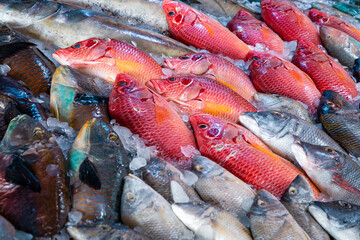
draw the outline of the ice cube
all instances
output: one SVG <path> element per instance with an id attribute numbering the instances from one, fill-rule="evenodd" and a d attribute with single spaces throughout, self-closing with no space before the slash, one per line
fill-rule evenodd
<path id="1" fill-rule="evenodd" d="M 186 193 L 183 188 L 179 183 L 175 181 L 171 181 L 171 191 L 173 199 L 175 203 L 186 203 L 190 201 L 190 199 L 188 195 Z"/>
<path id="2" fill-rule="evenodd" d="M 141 157 L 136 157 L 130 162 L 129 167 L 131 171 L 132 169 L 132 171 L 140 169 L 142 167 L 146 166 L 147 162 L 146 159 L 145 159 Z"/>
<path id="3" fill-rule="evenodd" d="M 75 225 L 81 221 L 82 217 L 82 213 L 78 211 L 72 211 L 68 213 L 68 217 L 69 221 L 68 224 L 71 225 Z"/>
<path id="4" fill-rule="evenodd" d="M 190 171 L 186 170 L 182 171 L 183 175 L 182 173 L 182 179 L 187 185 L 192 186 L 197 182 L 198 178 L 196 174 Z"/>

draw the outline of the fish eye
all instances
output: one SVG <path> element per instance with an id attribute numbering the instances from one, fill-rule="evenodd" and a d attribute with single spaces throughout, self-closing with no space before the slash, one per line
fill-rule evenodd
<path id="1" fill-rule="evenodd" d="M 331 154 L 334 155 L 335 154 L 335 150 L 333 148 L 329 147 L 325 147 L 325 151 L 326 151 Z"/>
<path id="2" fill-rule="evenodd" d="M 325 38 L 329 39 L 332 37 L 328 36 Z"/>
<path id="3" fill-rule="evenodd" d="M 297 193 L 297 189 L 294 187 L 290 187 L 288 192 L 292 195 L 298 194 Z"/>
<path id="4" fill-rule="evenodd" d="M 121 81 L 117 84 L 120 86 L 126 86 L 127 84 L 127 82 L 125 81 Z"/>
<path id="5" fill-rule="evenodd" d="M 274 115 L 280 118 L 284 118 L 284 114 L 283 114 L 279 112 L 274 112 Z"/>
<path id="6" fill-rule="evenodd" d="M 129 202 L 134 202 L 135 200 L 135 195 L 131 193 L 128 193 L 126 197 L 126 201 Z"/>
<path id="7" fill-rule="evenodd" d="M 265 207 L 266 206 L 266 202 L 262 200 L 258 200 L 257 203 L 257 205 L 261 207 Z"/>
<path id="8" fill-rule="evenodd" d="M 96 227 L 100 230 L 110 231 L 111 229 L 112 228 L 108 225 L 101 225 L 101 224 Z"/>
<path id="9" fill-rule="evenodd" d="M 37 127 L 35 128 L 34 129 L 33 133 L 38 136 L 41 136 L 44 132 L 41 128 Z"/>
<path id="10" fill-rule="evenodd" d="M 111 132 L 108 137 L 109 140 L 113 141 L 117 141 L 119 139 L 117 134 L 113 132 Z"/>
<path id="11" fill-rule="evenodd" d="M 278 95 L 274 96 L 279 99 L 280 99 L 280 96 Z"/>
<path id="12" fill-rule="evenodd" d="M 201 165 L 198 165 L 194 168 L 198 171 L 201 172 L 205 170 L 205 167 Z"/>
<path id="13" fill-rule="evenodd" d="M 81 44 L 79 43 L 76 44 L 72 47 L 76 49 L 81 47 Z"/>
<path id="14" fill-rule="evenodd" d="M 180 56 L 182 57 L 178 57 L 183 60 L 189 59 L 189 57 L 187 56 Z"/>
<path id="15" fill-rule="evenodd" d="M 199 127 L 200 129 L 204 129 L 208 128 L 208 125 L 204 124 L 200 124 Z"/>
<path id="16" fill-rule="evenodd" d="M 169 77 L 168 80 L 172 81 L 172 82 L 176 80 L 176 78 L 174 77 Z"/>
<path id="17" fill-rule="evenodd" d="M 169 14 L 170 16 L 174 16 L 175 14 L 175 12 L 174 11 L 170 11 Z"/>
<path id="18" fill-rule="evenodd" d="M 351 209 L 352 207 L 353 206 L 349 203 L 345 201 L 339 201 L 339 205 L 347 209 Z"/>
<path id="19" fill-rule="evenodd" d="M 326 105 L 330 107 L 334 107 L 335 105 L 336 104 L 330 101 L 326 101 Z"/>
<path id="20" fill-rule="evenodd" d="M 305 50 L 305 48 L 303 47 L 298 48 L 301 50 Z"/>
<path id="21" fill-rule="evenodd" d="M 260 59 L 257 57 L 253 57 L 254 62 L 255 61 Z"/>

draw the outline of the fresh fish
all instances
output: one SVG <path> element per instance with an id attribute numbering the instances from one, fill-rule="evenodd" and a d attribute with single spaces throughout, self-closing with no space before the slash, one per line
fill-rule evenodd
<path id="1" fill-rule="evenodd" d="M 302 142 L 298 144 L 293 144 L 291 148 L 299 164 L 305 171 L 310 178 L 322 192 L 327 194 L 335 200 L 345 200 L 355 204 L 360 204 L 360 166 L 348 155 L 337 151 L 330 147 L 318 146 Z"/>
<path id="2" fill-rule="evenodd" d="M 163 74 L 161 66 L 153 59 L 148 55 L 127 43 L 112 39 L 105 39 L 92 38 L 87 40 L 76 43 L 70 47 L 58 50 L 53 54 L 53 58 L 58 61 L 62 65 L 66 65 L 92 76 L 101 78 L 110 82 L 110 83 L 114 83 L 117 74 L 126 74 L 144 83 L 150 79 L 161 78 Z"/>
<path id="3" fill-rule="evenodd" d="M 11 240 L 16 239 L 16 230 L 15 228 L 10 222 L 0 215 L 0 239 L 5 240 Z"/>
<path id="4" fill-rule="evenodd" d="M 44 110 L 32 93 L 29 89 L 7 76 L 0 76 L 0 95 L 6 96 L 10 98 L 16 102 L 17 108 L 21 113 L 26 114 L 37 120 L 46 120 L 46 114 Z"/>
<path id="5" fill-rule="evenodd" d="M 231 213 L 244 223 L 248 221 L 246 215 L 249 211 L 255 197 L 255 192 L 244 182 L 219 165 L 207 158 L 202 156 L 195 156 L 193 160 L 193 168 L 198 177 L 198 180 L 195 184 L 195 189 L 206 203 L 219 207 Z"/>
<path id="6" fill-rule="evenodd" d="M 310 76 L 313 81 L 318 89 L 322 93 L 327 90 L 331 90 L 337 92 L 350 101 L 352 101 L 358 94 L 355 83 L 349 75 L 339 63 L 334 60 L 328 55 L 322 51 L 319 47 L 308 41 L 304 40 L 298 40 L 296 52 L 293 57 L 292 62 L 303 71 Z"/>
<path id="7" fill-rule="evenodd" d="M 281 202 L 286 208 L 296 221 L 305 231 L 311 239 L 316 240 L 330 240 L 330 238 L 326 231 L 322 228 L 310 214 L 307 210 L 310 203 L 315 200 L 315 196 L 312 192 L 311 187 L 307 180 L 302 175 L 298 175 L 290 185 L 281 198 Z"/>
<path id="8" fill-rule="evenodd" d="M 356 157 L 360 157 L 360 113 L 357 108 L 340 95 L 334 92 L 330 91 L 325 91 L 322 96 L 321 101 L 319 107 L 319 118 L 323 126 L 330 136 L 334 139 L 351 154 Z"/>
<path id="9" fill-rule="evenodd" d="M 163 0 L 163 7 L 166 14 L 166 17 L 172 37 L 184 43 L 200 49 L 205 49 L 211 52 L 211 53 L 220 54 L 227 56 L 233 59 L 245 59 L 246 55 L 250 50 L 248 46 L 218 22 L 212 19 L 206 15 L 180 2 L 169 0 Z"/>
<path id="10" fill-rule="evenodd" d="M 130 174 L 129 176 L 125 177 L 124 189 L 122 194 L 121 205 L 121 219 L 123 223 L 133 228 L 136 226 L 140 227 L 150 238 L 155 239 L 163 240 L 178 239 L 192 239 L 192 234 L 180 221 L 173 212 L 169 203 L 158 193 L 141 180 L 133 175 Z"/>
<path id="11" fill-rule="evenodd" d="M 66 67 L 60 66 L 56 70 L 53 76 L 51 89 L 50 100 L 51 111 L 56 118 L 62 122 L 68 122 L 70 126 L 76 130 L 80 130 L 87 120 L 94 118 L 100 118 L 105 122 L 109 122 L 108 109 L 108 96 L 105 97 L 101 88 L 97 86 L 97 85 L 93 78 L 86 77 Z"/>
<path id="12" fill-rule="evenodd" d="M 353 74 L 353 75 L 358 83 L 359 81 L 360 83 L 360 60 L 359 58 L 355 60 L 354 63 L 352 70 Z"/>
<path id="13" fill-rule="evenodd" d="M 128 174 L 128 155 L 123 146 L 117 134 L 112 130 L 110 126 L 101 120 L 95 118 L 87 121 L 81 129 L 71 148 L 69 168 L 75 173 L 71 176 L 71 181 L 73 196 L 72 210 L 82 213 L 81 223 L 86 224 L 90 223 L 113 224 L 119 220 L 118 214 L 120 209 L 119 205 L 123 178 Z"/>
<path id="14" fill-rule="evenodd" d="M 356 240 L 360 239 L 360 206 L 349 203 L 345 201 L 334 201 L 332 202 L 315 202 L 311 203 L 308 209 L 312 215 L 322 226 L 331 236 L 337 240 L 350 240 L 348 239 Z"/>
<path id="15" fill-rule="evenodd" d="M 260 190 L 257 195 L 249 213 L 250 221 L 250 227 L 254 240 L 260 239 L 265 240 L 277 239 L 298 240 L 302 239 L 306 240 L 310 240 L 310 238 L 302 228 L 298 224 L 285 207 L 281 204 L 279 200 L 271 194 L 265 190 Z"/>
<path id="16" fill-rule="evenodd" d="M 226 59 L 221 57 L 214 54 L 206 53 L 197 53 L 195 54 L 190 54 L 178 57 L 179 58 L 168 58 L 164 60 L 164 66 L 173 70 L 173 74 L 183 75 L 187 74 L 211 76 L 221 83 L 232 89 L 244 98 L 249 101 L 251 101 L 256 90 L 248 75 L 244 73 L 241 69 Z"/>
<path id="17" fill-rule="evenodd" d="M 112 226 L 108 225 L 86 226 L 71 226 L 67 227 L 67 231 L 74 240 L 89 240 L 87 239 L 96 240 L 117 240 L 121 239 L 132 240 L 147 240 L 151 239 L 142 234 L 135 231 L 124 225 L 117 224 Z"/>
<path id="18" fill-rule="evenodd" d="M 297 100 L 305 104 L 309 107 L 309 111 L 313 114 L 316 110 L 321 94 L 310 77 L 289 61 L 267 53 L 251 51 L 248 55 L 248 60 L 253 60 L 249 67 L 250 77 L 254 84 L 257 90 L 267 93 L 277 94 Z"/>
<path id="19" fill-rule="evenodd" d="M 261 2 L 261 15 L 266 24 L 273 30 L 285 41 L 290 41 L 302 39 L 305 39 L 312 42 L 317 45 L 321 45 L 319 33 L 316 27 L 307 16 L 295 7 L 286 3 L 278 1 L 266 0 Z"/>
<path id="20" fill-rule="evenodd" d="M 235 239 L 252 240 L 251 235 L 249 229 L 245 227 L 242 223 L 231 214 L 220 208 L 215 207 L 208 204 L 200 203 L 178 203 L 172 205 L 172 208 L 177 217 L 190 229 L 194 232 L 197 239 L 220 239 L 237 240 Z"/>
<path id="21" fill-rule="evenodd" d="M 179 116 L 166 100 L 132 78 L 119 74 L 115 83 L 114 88 L 109 101 L 109 109 L 111 118 L 116 120 L 119 124 L 128 128 L 133 134 L 137 134 L 144 139 L 146 145 L 156 147 L 158 157 L 172 164 L 179 169 L 191 169 L 192 158 L 196 153 L 196 144 L 193 135 Z"/>
<path id="22" fill-rule="evenodd" d="M 186 54 L 195 52 L 194 50 L 170 38 L 158 33 L 138 27 L 131 26 L 126 22 L 121 21 L 90 10 L 74 10 L 66 6 L 57 3 L 44 0 L 1 0 L 0 5 L 0 17 L 1 21 L 27 37 L 51 44 L 61 48 L 70 46 L 76 42 L 82 41 L 91 38 L 111 38 L 133 44 L 142 51 L 153 54 L 158 57 L 165 56 L 177 57 Z"/>
<path id="23" fill-rule="evenodd" d="M 0 146 L 0 214 L 9 220 L 18 229 L 32 234 L 36 237 L 41 236 L 45 236 L 49 237 L 59 232 L 65 224 L 70 205 L 70 201 L 66 176 L 66 168 L 65 159 L 60 149 L 52 135 L 37 121 L 26 115 L 20 115 L 12 120 Z"/>
<path id="24" fill-rule="evenodd" d="M 259 140 L 242 127 L 206 114 L 198 114 L 190 116 L 190 121 L 195 133 L 195 137 L 201 154 L 208 157 L 251 186 L 255 189 L 265 189 L 278 197 L 280 197 L 296 176 L 303 173 L 294 166 L 290 166 L 270 151 L 261 146 L 258 142 Z M 316 188 L 314 187 L 314 193 L 317 194 Z"/>
<path id="25" fill-rule="evenodd" d="M 360 14 L 360 8 L 358 6 L 350 4 L 347 4 L 343 2 L 335 2 L 333 5 L 333 7 L 339 10 L 352 16 L 356 18 L 357 17 L 355 16 Z"/>
<path id="26" fill-rule="evenodd" d="M 294 155 L 291 149 L 291 145 L 299 140 L 305 142 L 322 146 L 329 146 L 337 150 L 345 153 L 345 151 L 329 136 L 315 125 L 287 113 L 275 111 L 263 111 L 265 112 L 251 113 L 245 113 L 240 116 L 240 122 L 254 134 L 262 140 L 266 144 L 277 154 L 287 159 L 294 161 L 296 160 Z"/>
<path id="27" fill-rule="evenodd" d="M 185 193 L 189 201 L 201 201 L 199 196 L 194 189 L 185 182 L 185 178 L 181 171 L 180 171 L 170 164 L 158 158 L 154 158 L 151 162 L 146 165 L 142 170 L 143 176 L 143 180 L 151 187 L 163 196 L 168 202 L 172 203 L 177 202 L 177 196 L 172 193 L 182 192 Z"/>
<path id="28" fill-rule="evenodd" d="M 323 25 L 326 26 L 332 27 L 341 31 L 342 31 L 347 34 L 353 38 L 357 41 L 360 41 L 360 31 L 355 28 L 355 27 L 343 20 L 339 18 L 333 16 L 324 12 L 320 11 L 316 9 L 311 9 L 309 12 L 309 17 L 310 17 L 312 21 L 321 26 Z"/>
<path id="29" fill-rule="evenodd" d="M 352 68 L 356 59 L 360 57 L 360 43 L 359 43 L 348 35 L 343 32 L 333 28 L 325 26 L 320 26 L 320 33 L 321 39 L 328 53 L 332 56 L 338 59 L 340 63 L 348 67 L 348 68 Z"/>
<path id="30" fill-rule="evenodd" d="M 241 113 L 246 112 L 254 112 L 258 110 L 249 102 L 227 86 L 213 79 L 199 76 L 186 75 L 184 76 L 171 76 L 166 79 L 153 79 L 148 82 L 148 85 L 154 89 L 159 95 L 163 96 L 166 100 L 175 102 L 178 107 L 188 114 L 201 113 L 207 113 L 235 123 L 239 121 L 238 118 Z"/>
<path id="31" fill-rule="evenodd" d="M 2 95 L 0 95 L 0 141 L 1 141 L 7 129 L 8 125 L 13 118 L 20 114 L 16 107 L 16 102 L 10 98 L 6 96 Z"/>
<path id="32" fill-rule="evenodd" d="M 303 120 L 307 121 L 311 123 L 314 123 L 314 119 L 313 117 L 304 106 L 304 105 L 295 100 L 279 95 L 275 94 L 271 94 L 259 93 L 259 92 L 254 94 L 254 100 L 258 103 L 253 105 L 257 106 L 256 107 L 260 108 L 264 107 L 266 110 L 275 111 L 285 112 L 294 115 L 299 118 Z"/>
<path id="33" fill-rule="evenodd" d="M 235 34 L 243 41 L 247 44 L 252 46 L 256 46 L 256 44 L 263 44 L 267 49 L 275 51 L 282 54 L 284 49 L 284 43 L 282 39 L 275 33 L 263 22 L 255 18 L 251 14 L 244 10 L 240 10 L 235 16 L 227 25 L 228 29 Z"/>

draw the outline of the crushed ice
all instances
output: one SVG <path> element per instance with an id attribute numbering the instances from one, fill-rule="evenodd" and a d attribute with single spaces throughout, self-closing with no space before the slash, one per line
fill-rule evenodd
<path id="1" fill-rule="evenodd" d="M 71 211 L 68 213 L 68 217 L 69 221 L 68 221 L 67 225 L 72 226 L 76 225 L 81 221 L 82 217 L 82 213 L 78 211 Z"/>
<path id="2" fill-rule="evenodd" d="M 189 196 L 188 196 L 183 188 L 179 183 L 175 181 L 171 181 L 170 187 L 171 185 L 171 191 L 173 199 L 175 203 L 186 203 L 190 201 L 190 200 Z"/>
<path id="3" fill-rule="evenodd" d="M 182 173 L 181 177 L 180 175 L 181 180 L 185 182 L 187 185 L 191 186 L 195 185 L 196 181 L 197 183 L 198 178 L 196 174 L 192 172 L 187 170 L 183 170 Z"/>

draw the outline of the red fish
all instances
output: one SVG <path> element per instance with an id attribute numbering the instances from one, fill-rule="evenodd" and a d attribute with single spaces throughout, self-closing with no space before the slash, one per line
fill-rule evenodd
<path id="1" fill-rule="evenodd" d="M 317 87 L 320 91 L 322 93 L 327 90 L 331 90 L 337 92 L 350 101 L 358 95 L 355 82 L 352 79 L 339 63 L 335 61 L 314 44 L 308 41 L 304 40 L 299 40 L 298 43 L 296 53 L 293 58 L 292 62 L 311 77 Z"/>
<path id="2" fill-rule="evenodd" d="M 277 197 L 281 197 L 286 189 L 299 173 L 303 175 L 301 171 L 286 164 L 281 160 L 270 156 L 260 149 L 254 146 L 251 136 L 247 130 L 237 125 L 214 117 L 206 114 L 197 114 L 190 117 L 190 121 L 193 127 L 195 133 L 195 137 L 201 154 L 210 158 L 247 183 L 251 185 L 256 189 L 265 189 Z M 316 195 L 319 193 L 315 186 L 312 186 L 313 190 Z"/>
<path id="3" fill-rule="evenodd" d="M 204 75 L 213 77 L 219 82 L 225 85 L 233 90 L 239 94 L 244 98 L 249 101 L 253 100 L 253 95 L 257 92 L 255 88 L 248 75 L 244 73 L 241 69 L 229 61 L 219 56 L 213 54 L 207 53 L 197 53 L 195 54 L 189 54 L 175 58 L 169 58 L 165 59 L 164 64 L 165 67 L 172 69 L 174 74 L 179 75 L 189 74 L 200 75 Z"/>
<path id="4" fill-rule="evenodd" d="M 258 90 L 266 93 L 279 94 L 299 101 L 307 105 L 311 113 L 315 113 L 318 104 L 321 96 L 319 91 L 310 77 L 290 62 L 267 53 L 253 51 L 248 54 L 248 58 L 253 60 L 249 67 L 250 77 Z"/>
<path id="5" fill-rule="evenodd" d="M 156 147 L 158 157 L 173 164 L 180 169 L 191 169 L 192 159 L 196 152 L 196 145 L 193 134 L 189 130 L 173 108 L 169 104 L 165 99 L 153 92 L 133 78 L 127 76 L 120 73 L 116 79 L 113 90 L 110 96 L 109 103 L 109 111 L 112 119 L 116 119 L 117 123 L 130 129 L 132 133 L 137 134 L 144 140 L 146 145 Z"/>
<path id="6" fill-rule="evenodd" d="M 261 7 L 262 11 L 261 15 L 266 24 L 278 34 L 285 41 L 290 41 L 302 39 L 306 39 L 312 42 L 317 45 L 321 45 L 321 41 L 319 33 L 316 27 L 307 16 L 295 7 L 281 2 L 269 0 L 261 1 Z"/>
<path id="7" fill-rule="evenodd" d="M 161 95 L 169 101 L 173 101 L 185 112 L 189 114 L 199 113 L 201 112 L 211 114 L 232 122 L 239 122 L 239 117 L 242 112 L 253 112 L 258 110 L 256 108 L 238 94 L 226 86 L 212 79 L 204 77 L 187 75 L 189 76 L 177 76 L 179 77 L 172 76 L 166 79 L 151 80 L 148 82 L 155 89 L 157 93 Z"/>
<path id="8" fill-rule="evenodd" d="M 341 31 L 342 31 L 355 39 L 355 40 L 360 41 L 360 31 L 355 28 L 355 27 L 341 19 L 331 15 L 324 12 L 322 12 L 316 9 L 311 9 L 309 12 L 309 16 L 312 21 L 320 25 L 324 25 L 327 26 L 332 27 Z"/>
<path id="9" fill-rule="evenodd" d="M 92 38 L 74 44 L 73 46 L 66 48 L 57 50 L 53 55 L 54 59 L 58 61 L 62 65 L 66 65 L 92 76 L 102 78 L 112 83 L 114 82 L 117 74 L 123 73 L 133 77 L 143 83 L 152 78 L 161 78 L 163 74 L 161 66 L 153 59 L 148 55 L 127 43 L 112 39 L 105 40 L 96 38 Z"/>
<path id="10" fill-rule="evenodd" d="M 245 10 L 241 9 L 232 20 L 228 23 L 227 28 L 235 34 L 243 41 L 247 44 L 254 46 L 258 43 L 265 45 L 269 50 L 272 50 L 282 54 L 284 49 L 284 43 L 282 39 L 275 33 L 263 22 L 257 19 Z"/>
<path id="11" fill-rule="evenodd" d="M 250 50 L 247 44 L 239 39 L 226 28 L 216 21 L 204 14 L 182 3 L 170 0 L 164 0 L 162 5 L 165 12 L 167 21 L 171 35 L 176 39 L 184 43 L 200 49 L 205 49 L 216 54 L 222 54 L 234 59 L 244 59 Z"/>

